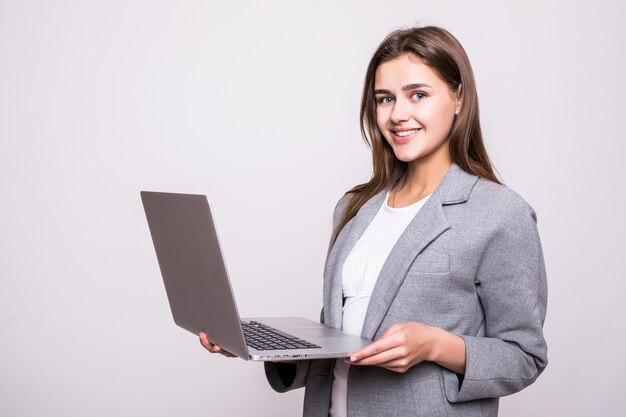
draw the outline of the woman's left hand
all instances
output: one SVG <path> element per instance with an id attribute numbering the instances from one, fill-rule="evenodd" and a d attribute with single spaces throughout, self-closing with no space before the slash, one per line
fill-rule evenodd
<path id="1" fill-rule="evenodd" d="M 458 337 L 442 329 L 415 322 L 406 322 L 392 325 L 381 337 L 371 344 L 356 352 L 346 359 L 346 363 L 353 365 L 376 365 L 395 372 L 404 373 L 413 366 L 425 360 L 435 361 L 438 353 L 440 342 L 449 336 Z"/>

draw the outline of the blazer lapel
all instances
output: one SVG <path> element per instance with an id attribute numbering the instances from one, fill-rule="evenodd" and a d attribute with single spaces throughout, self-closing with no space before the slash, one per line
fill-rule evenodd
<path id="1" fill-rule="evenodd" d="M 376 333 L 385 315 L 416 256 L 430 243 L 450 227 L 443 211 L 441 201 L 438 195 L 435 191 L 409 224 L 393 248 L 384 264 L 371 296 L 362 331 L 361 336 L 368 339 L 372 339 Z"/>
<path id="2" fill-rule="evenodd" d="M 324 273 L 324 321 L 326 325 L 334 328 L 341 329 L 342 325 L 342 311 L 343 303 L 342 280 L 342 271 L 345 260 L 380 208 L 389 188 L 388 186 L 366 202 L 359 210 L 355 216 L 343 228 L 332 248 L 329 254 Z"/>
<path id="3" fill-rule="evenodd" d="M 452 164 L 443 180 L 435 191 L 409 224 L 393 248 L 384 264 L 373 291 L 366 314 L 361 336 L 368 339 L 373 338 L 398 291 L 408 271 L 415 259 L 426 246 L 451 227 L 443 210 L 444 205 L 456 204 L 466 202 L 478 178 L 465 172 L 457 164 Z"/>
<path id="4" fill-rule="evenodd" d="M 416 256 L 430 243 L 450 227 L 443 210 L 443 205 L 462 203 L 466 201 L 478 177 L 465 172 L 457 164 L 452 164 L 442 182 L 413 219 L 394 246 L 383 267 L 373 291 L 361 335 L 369 339 L 373 338 Z M 329 253 L 324 274 L 324 324 L 341 330 L 343 301 L 342 284 L 342 271 L 345 260 L 381 207 L 392 182 L 363 205 L 356 215 L 344 227 Z"/>

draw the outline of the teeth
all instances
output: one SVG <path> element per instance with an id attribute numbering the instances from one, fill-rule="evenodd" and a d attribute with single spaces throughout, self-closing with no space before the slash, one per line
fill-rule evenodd
<path id="1" fill-rule="evenodd" d="M 413 129 L 415 130 L 399 131 L 395 132 L 397 136 L 403 137 L 408 136 L 414 133 L 417 129 Z"/>

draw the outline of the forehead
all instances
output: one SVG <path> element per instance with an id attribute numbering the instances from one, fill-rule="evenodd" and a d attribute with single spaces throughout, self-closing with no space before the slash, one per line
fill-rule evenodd
<path id="1" fill-rule="evenodd" d="M 410 84 L 422 83 L 427 84 L 433 87 L 447 87 L 447 85 L 437 74 L 431 67 L 425 64 L 417 57 L 411 54 L 406 54 L 380 64 L 376 70 L 375 75 L 375 89 L 390 89 Z"/>

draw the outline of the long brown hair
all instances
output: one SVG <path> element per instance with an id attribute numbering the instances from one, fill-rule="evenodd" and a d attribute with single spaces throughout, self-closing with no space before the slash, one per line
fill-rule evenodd
<path id="1" fill-rule="evenodd" d="M 343 216 L 332 238 L 333 242 L 346 224 L 370 198 L 386 187 L 395 176 L 404 174 L 407 164 L 397 159 L 391 147 L 384 138 L 377 125 L 376 116 L 376 102 L 374 94 L 375 74 L 379 65 L 409 53 L 417 57 L 436 72 L 447 84 L 451 91 L 457 92 L 460 86 L 462 105 L 448 136 L 451 159 L 465 171 L 497 183 L 502 183 L 496 176 L 483 142 L 480 124 L 478 100 L 473 72 L 467 54 L 456 38 L 443 28 L 430 26 L 393 31 L 387 36 L 376 50 L 368 65 L 363 89 L 360 113 L 360 130 L 363 138 L 372 151 L 373 161 L 373 173 L 370 182 L 356 186 L 348 192 L 353 195 L 344 211 Z"/>

